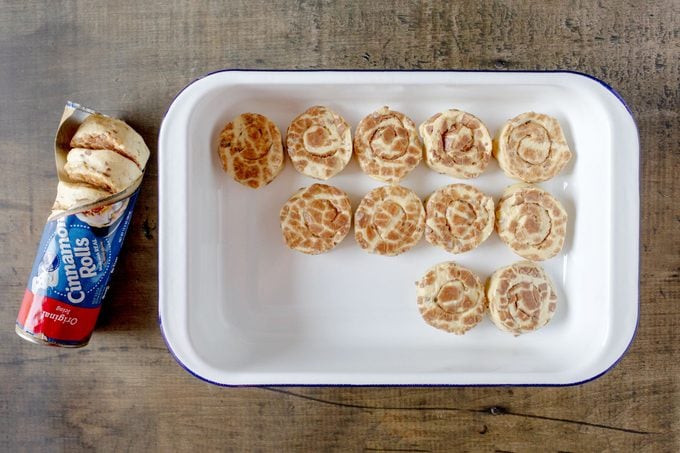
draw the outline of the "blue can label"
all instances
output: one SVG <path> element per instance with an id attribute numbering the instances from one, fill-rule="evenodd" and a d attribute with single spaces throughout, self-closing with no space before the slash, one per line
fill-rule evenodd
<path id="1" fill-rule="evenodd" d="M 16 324 L 24 331 L 52 343 L 72 345 L 86 343 L 91 335 L 104 297 L 130 222 L 139 189 L 132 196 L 118 202 L 88 211 L 73 214 L 50 221 L 45 226 Z"/>

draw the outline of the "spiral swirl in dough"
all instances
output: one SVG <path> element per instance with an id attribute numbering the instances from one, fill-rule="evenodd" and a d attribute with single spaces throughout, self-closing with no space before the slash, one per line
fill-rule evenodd
<path id="1" fill-rule="evenodd" d="M 284 159 L 282 138 L 278 127 L 265 116 L 255 113 L 243 113 L 227 124 L 220 134 L 218 152 L 224 170 L 238 182 L 244 185 L 255 189 L 268 184 L 281 172 L 284 164 Z"/>
<path id="2" fill-rule="evenodd" d="M 342 116 L 323 106 L 312 106 L 293 120 L 287 131 L 286 143 L 287 151 L 296 170 L 305 175 L 322 180 L 326 180 L 340 172 L 347 164 L 351 158 L 352 152 L 352 143 L 350 127 Z"/>
<path id="3" fill-rule="evenodd" d="M 509 176 L 530 183 L 545 181 L 552 178 L 560 172 L 572 158 L 572 153 L 569 148 L 559 122 L 553 117 L 539 113 L 529 112 L 521 114 L 505 123 L 500 130 L 494 144 L 493 153 L 504 172 Z"/>
<path id="4" fill-rule="evenodd" d="M 433 327 L 459 335 L 464 334 L 482 320 L 486 307 L 486 301 L 482 284 L 479 278 L 473 272 L 453 262 L 443 262 L 431 267 L 417 283 L 417 305 L 424 320 Z"/>
<path id="5" fill-rule="evenodd" d="M 522 183 L 509 186 L 504 192 L 496 208 L 496 228 L 501 240 L 507 244 L 514 252 L 526 259 L 537 261 L 545 260 L 553 257 L 560 252 L 564 244 L 566 234 L 567 214 L 561 203 L 546 191 L 538 187 Z"/>
<path id="6" fill-rule="evenodd" d="M 393 256 L 403 253 L 417 244 L 423 234 L 425 223 L 425 212 L 421 200 L 412 190 L 399 186 L 383 186 L 372 190 L 361 201 L 355 213 L 355 238 L 358 244 L 366 251 L 382 255 Z"/>
<path id="7" fill-rule="evenodd" d="M 460 178 L 474 178 L 478 176 L 485 170 L 489 163 L 492 151 L 492 140 L 487 128 L 478 118 L 471 114 L 459 110 L 452 109 L 436 114 L 420 125 L 419 130 L 425 146 L 425 161 L 430 168 L 437 172 Z"/>
<path id="8" fill-rule="evenodd" d="M 545 271 L 537 264 L 527 261 L 522 261 L 497 270 L 490 276 L 487 282 L 487 296 L 490 318 L 499 329 L 518 335 L 536 330 L 547 324 L 555 312 L 558 298 L 554 287 Z"/>
<path id="9" fill-rule="evenodd" d="M 314 184 L 306 188 L 301 189 L 290 198 L 283 206 L 280 212 L 281 227 L 285 243 L 290 248 L 308 254 L 319 254 L 331 250 L 344 239 L 350 230 L 352 213 L 350 202 L 346 193 L 335 187 L 323 184 Z"/>
<path id="10" fill-rule="evenodd" d="M 492 199 L 474 187 L 466 184 L 452 184 L 436 190 L 428 198 L 425 204 L 426 214 L 426 222 L 425 237 L 428 242 L 452 253 L 462 253 L 474 249 L 489 237 L 494 228 L 494 203 Z"/>
<path id="11" fill-rule="evenodd" d="M 380 181 L 395 183 L 401 180 L 419 164 L 422 156 L 422 145 L 418 136 L 414 122 L 402 113 L 391 110 L 385 106 L 362 119 L 357 127 L 354 142 L 354 150 L 361 168 L 369 176 Z"/>

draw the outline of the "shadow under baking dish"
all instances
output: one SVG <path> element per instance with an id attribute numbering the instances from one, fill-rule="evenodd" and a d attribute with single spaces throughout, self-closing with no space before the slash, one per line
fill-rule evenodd
<path id="1" fill-rule="evenodd" d="M 161 239 L 159 258 L 160 314 L 167 343 L 180 362 L 193 373 L 217 384 L 390 384 L 394 385 L 457 384 L 566 384 L 586 380 L 603 372 L 621 356 L 632 339 L 637 320 L 638 141 L 635 126 L 625 106 L 598 82 L 574 73 L 420 72 L 241 72 L 217 72 L 190 85 L 174 101 L 163 123 L 159 140 L 160 217 Z M 415 248 L 397 257 L 370 256 L 355 243 L 352 232 L 333 252 L 313 257 L 286 249 L 279 228 L 278 210 L 293 192 L 316 181 L 297 173 L 289 162 L 277 180 L 257 191 L 239 185 L 221 170 L 216 152 L 219 133 L 225 123 L 243 111 L 259 112 L 271 118 L 284 133 L 291 120 L 308 106 L 325 104 L 344 116 L 353 128 L 363 116 L 384 105 L 403 112 L 419 124 L 437 111 L 455 107 L 478 115 L 493 134 L 507 118 L 532 110 L 554 115 L 561 123 L 576 157 L 562 174 L 540 185 L 561 200 L 569 214 L 568 237 L 562 254 L 541 264 L 555 282 L 560 300 L 555 317 L 544 329 L 516 338 L 495 328 L 488 319 L 462 337 L 435 330 L 422 321 L 415 303 L 415 281 L 433 264 L 451 259 L 477 272 L 483 280 L 499 267 L 521 260 L 494 235 L 477 249 L 455 256 L 421 241 Z M 480 178 L 464 181 L 433 173 L 423 163 L 401 183 L 423 198 L 436 188 L 455 182 L 471 183 L 497 200 L 505 187 L 514 183 L 493 163 Z M 369 178 L 352 162 L 344 171 L 327 182 L 347 191 L 355 208 L 364 193 L 382 184 Z"/>

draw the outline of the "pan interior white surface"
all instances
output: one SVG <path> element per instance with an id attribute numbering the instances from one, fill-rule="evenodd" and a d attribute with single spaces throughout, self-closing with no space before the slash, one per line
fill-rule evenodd
<path id="1" fill-rule="evenodd" d="M 187 87 L 173 102 L 162 125 L 159 139 L 160 223 L 159 276 L 159 310 L 163 333 L 170 349 L 180 363 L 197 376 L 218 384 L 404 384 L 568 384 L 584 381 L 603 373 L 622 356 L 634 336 L 638 315 L 638 170 L 639 148 L 636 126 L 622 102 L 598 81 L 576 73 L 422 72 L 271 72 L 225 71 L 206 76 Z M 419 316 L 414 282 L 433 264 L 452 259 L 486 279 L 497 268 L 522 260 L 493 235 L 477 249 L 455 256 L 422 240 L 415 248 L 395 258 L 367 254 L 355 243 L 352 232 L 334 251 L 314 257 L 288 250 L 281 237 L 278 211 L 293 192 L 316 181 L 295 171 L 289 161 L 274 182 L 256 191 L 239 185 L 222 171 L 216 151 L 218 136 L 225 123 L 241 112 L 264 113 L 284 131 L 292 119 L 311 105 L 326 105 L 344 116 L 354 130 L 360 118 L 384 105 L 407 114 L 418 124 L 437 112 L 454 107 L 475 114 L 494 133 L 504 121 L 528 110 L 546 113 L 559 119 L 575 157 L 558 177 L 538 185 L 559 198 L 570 216 L 564 250 L 554 258 L 541 263 L 558 289 L 559 305 L 552 321 L 539 331 L 516 338 L 499 330 L 487 319 L 463 336 L 451 335 L 428 326 Z M 469 183 L 498 200 L 504 188 L 513 183 L 493 161 L 479 178 L 463 181 L 433 172 L 423 163 L 401 182 L 423 198 L 438 187 L 457 182 Z M 365 193 L 382 184 L 362 173 L 354 159 L 346 169 L 326 182 L 348 192 L 354 210 Z"/>

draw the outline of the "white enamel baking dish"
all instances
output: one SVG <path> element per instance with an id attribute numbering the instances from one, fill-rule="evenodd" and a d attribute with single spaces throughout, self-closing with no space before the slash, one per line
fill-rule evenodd
<path id="1" fill-rule="evenodd" d="M 570 72 L 393 71 L 265 71 L 226 70 L 209 74 L 191 83 L 175 97 L 162 123 L 159 139 L 159 320 L 168 348 L 182 366 L 201 379 L 220 385 L 562 385 L 581 383 L 602 375 L 622 357 L 632 340 L 638 320 L 639 141 L 635 122 L 621 98 L 607 85 L 587 75 Z M 495 328 L 488 319 L 462 337 L 448 334 L 425 325 L 416 308 L 414 282 L 433 264 L 451 259 L 477 272 L 484 279 L 496 269 L 520 259 L 494 235 L 474 251 L 455 256 L 421 241 L 413 250 L 394 258 L 365 254 L 355 242 L 352 233 L 333 252 L 313 257 L 288 250 L 281 239 L 278 216 L 279 208 L 293 192 L 316 181 L 297 173 L 289 163 L 278 178 L 258 191 L 240 186 L 221 170 L 216 152 L 218 134 L 226 122 L 244 111 L 260 112 L 273 120 L 284 133 L 290 121 L 310 105 L 327 105 L 344 116 L 353 128 L 363 116 L 384 105 L 408 114 L 418 124 L 434 113 L 451 107 L 469 111 L 484 121 L 493 134 L 505 120 L 525 111 L 543 112 L 559 118 L 575 157 L 562 174 L 540 185 L 560 199 L 569 213 L 568 235 L 563 252 L 542 264 L 557 286 L 560 302 L 554 319 L 542 330 L 516 338 Z M 344 171 L 327 182 L 348 191 L 355 209 L 362 196 L 380 184 L 363 174 L 354 160 Z M 423 163 L 401 183 L 424 197 L 439 186 L 461 181 L 430 171 Z M 493 162 L 481 177 L 466 181 L 498 199 L 504 188 L 513 183 Z"/>

